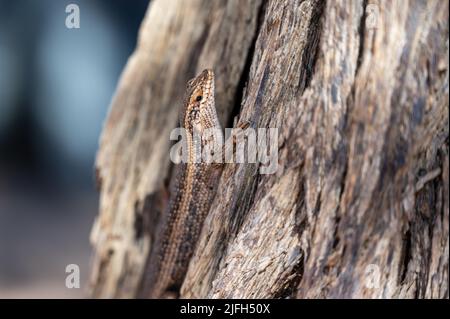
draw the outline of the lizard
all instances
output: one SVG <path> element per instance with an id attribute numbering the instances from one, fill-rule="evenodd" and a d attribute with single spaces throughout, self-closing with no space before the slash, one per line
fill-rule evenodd
<path id="1" fill-rule="evenodd" d="M 222 164 L 208 163 L 199 158 L 200 154 L 196 151 L 197 144 L 192 137 L 194 133 L 201 133 L 209 129 L 217 129 L 221 133 L 221 127 L 217 115 L 215 104 L 215 83 L 214 72 L 210 69 L 206 69 L 196 77 L 188 81 L 183 107 L 180 113 L 180 126 L 186 130 L 187 150 L 187 162 L 178 164 L 175 181 L 171 188 L 169 203 L 164 213 L 161 233 L 156 237 L 150 260 L 149 298 L 177 298 L 202 228 L 203 223 L 210 208 L 222 170 Z M 201 138 L 200 146 L 204 147 L 209 143 L 224 145 L 222 139 L 224 135 L 218 134 L 206 139 Z M 244 129 L 249 125 L 249 122 L 243 122 L 237 126 Z"/>

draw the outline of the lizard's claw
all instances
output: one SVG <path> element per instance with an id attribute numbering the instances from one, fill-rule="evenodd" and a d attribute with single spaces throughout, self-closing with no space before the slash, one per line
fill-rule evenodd
<path id="1" fill-rule="evenodd" d="M 251 126 L 252 122 L 249 120 L 243 120 L 238 123 L 237 123 L 236 127 L 241 129 L 245 129 Z"/>

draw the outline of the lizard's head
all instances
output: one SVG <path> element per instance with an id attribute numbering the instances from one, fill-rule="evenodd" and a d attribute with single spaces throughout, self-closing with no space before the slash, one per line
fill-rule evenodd
<path id="1" fill-rule="evenodd" d="M 206 69 L 199 75 L 188 82 L 183 112 L 181 112 L 181 117 L 180 121 L 181 126 L 189 130 L 194 129 L 201 131 L 209 128 L 216 127 L 218 123 L 215 107 L 214 94 L 214 74 L 212 70 Z"/>

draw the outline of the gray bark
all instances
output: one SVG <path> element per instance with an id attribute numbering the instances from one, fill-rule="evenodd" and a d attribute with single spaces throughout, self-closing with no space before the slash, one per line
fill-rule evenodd
<path id="1" fill-rule="evenodd" d="M 172 164 L 169 159 L 169 131 L 177 125 L 178 113 L 187 80 L 206 67 L 214 69 L 216 76 L 216 101 L 222 126 L 231 127 L 235 114 L 261 128 L 278 127 L 278 168 L 275 174 L 260 175 L 258 164 L 231 164 L 226 166 L 181 291 L 181 297 L 243 298 L 448 298 L 449 221 L 448 94 L 448 1 L 326 1 L 217 1 L 203 0 L 177 1 L 153 0 L 140 30 L 139 42 L 122 75 L 103 130 L 96 164 L 101 191 L 99 214 L 90 237 L 95 250 L 91 278 L 91 296 L 131 298 L 139 295 L 141 282 L 145 276 L 146 261 L 154 240 L 155 226 L 167 203 Z"/>

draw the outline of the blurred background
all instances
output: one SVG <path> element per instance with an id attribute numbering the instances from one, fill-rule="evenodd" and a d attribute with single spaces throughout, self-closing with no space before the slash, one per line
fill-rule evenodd
<path id="1" fill-rule="evenodd" d="M 0 298 L 76 298 L 84 296 L 89 275 L 89 260 L 91 253 L 89 235 L 94 218 L 97 214 L 98 196 L 94 181 L 94 163 L 99 137 L 109 104 L 122 69 L 135 46 L 139 27 L 148 5 L 149 0 L 96 0 L 74 1 L 48 0 L 0 0 Z M 67 274 L 65 270 L 67 264 L 76 264 L 80 266 L 81 289 L 67 289 L 65 283 Z M 80 28 L 68 29 L 65 24 L 67 15 L 65 7 L 71 3 L 78 4 L 80 11 Z"/>

